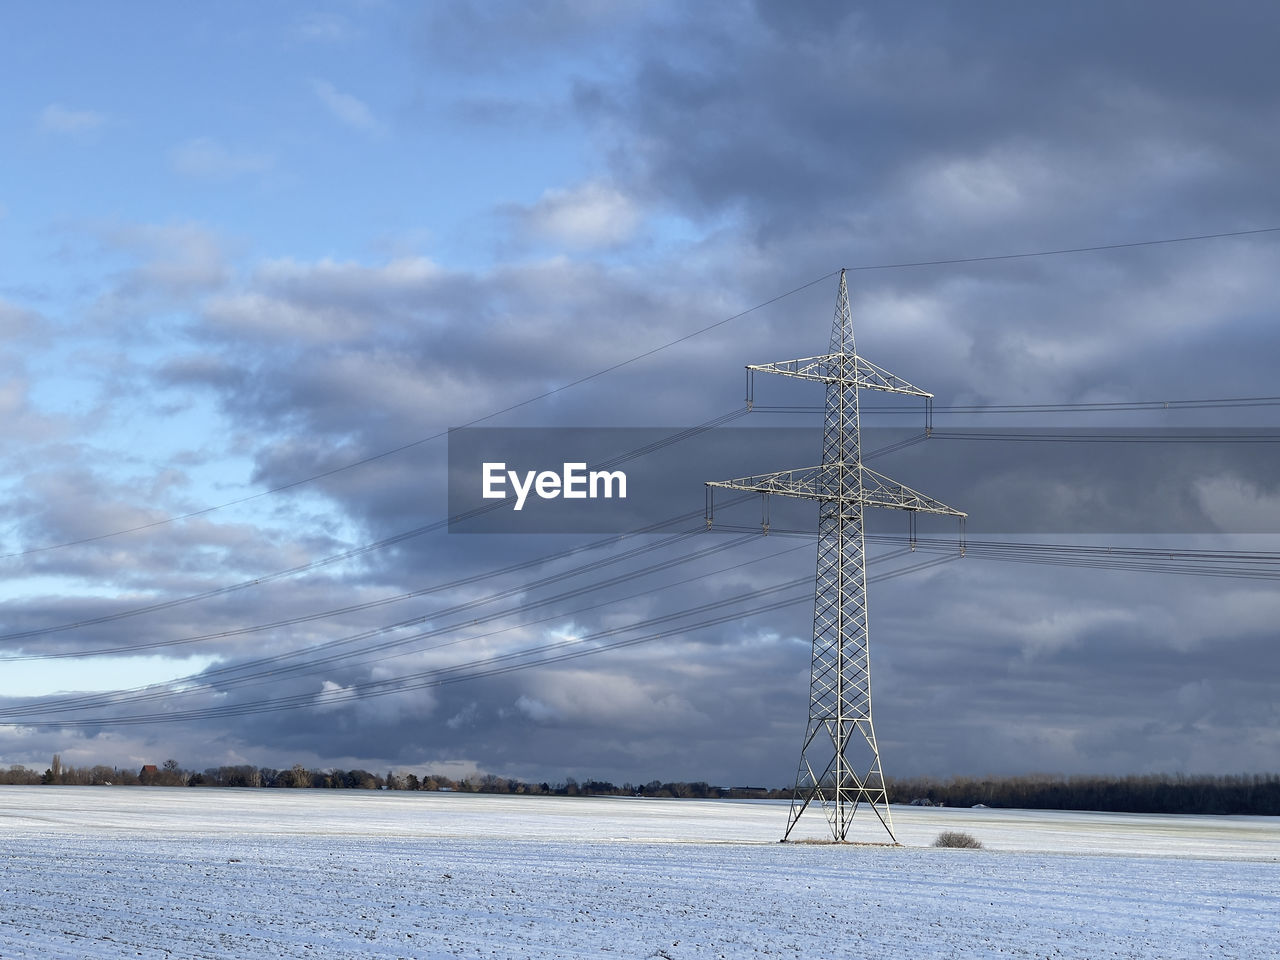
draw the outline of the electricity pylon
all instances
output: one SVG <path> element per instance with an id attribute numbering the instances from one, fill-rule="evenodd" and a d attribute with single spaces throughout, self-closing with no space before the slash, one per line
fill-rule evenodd
<path id="1" fill-rule="evenodd" d="M 931 395 L 856 354 L 845 276 L 842 269 L 828 355 L 747 367 L 749 375 L 757 371 L 825 383 L 823 463 L 815 466 L 711 483 L 707 486 L 818 500 L 819 516 L 809 715 L 784 841 L 815 798 L 825 812 L 835 841 L 843 842 L 859 805 L 867 802 L 896 844 L 872 718 L 863 507 L 880 507 L 961 517 L 967 515 L 869 469 L 860 460 L 859 390 L 870 389 L 931 399 Z"/>

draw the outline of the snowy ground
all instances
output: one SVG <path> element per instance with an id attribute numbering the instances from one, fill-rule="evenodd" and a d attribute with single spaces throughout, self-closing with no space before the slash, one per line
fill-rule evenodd
<path id="1" fill-rule="evenodd" d="M 907 958 L 940 957 L 1280 957 L 1280 826 L 1274 818 L 1167 817 L 987 810 L 893 809 L 901 847 L 777 844 L 787 810 L 774 803 L 499 797 L 450 794 L 118 788 L 0 787 L 0 957 L 720 957 Z M 965 830 L 984 842 L 982 851 L 932 849 L 928 845 L 943 828 Z M 871 818 L 859 839 L 879 841 L 878 823 Z M 821 836 L 822 821 L 815 816 L 810 835 Z"/>

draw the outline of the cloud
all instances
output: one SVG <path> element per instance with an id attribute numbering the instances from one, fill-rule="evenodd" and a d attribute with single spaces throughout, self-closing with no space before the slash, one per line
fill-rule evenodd
<path id="1" fill-rule="evenodd" d="M 530 238 L 580 249 L 610 248 L 624 244 L 633 238 L 643 216 L 635 202 L 613 187 L 600 181 L 589 181 L 569 189 L 548 189 L 536 203 L 528 207 L 514 206 L 507 209 L 523 233 Z"/>
<path id="2" fill-rule="evenodd" d="M 548 58 L 566 61 L 574 55 L 590 51 L 607 58 L 612 44 L 620 42 L 632 25 L 651 13 L 652 5 L 629 0 L 602 3 L 597 0 L 555 0 L 533 8 L 521 3 L 502 2 L 480 5 L 449 5 L 428 7 L 417 40 L 432 63 L 445 62 L 465 72 L 508 77 L 514 72 L 527 70 L 530 64 Z M 511 43 L 512 37 L 520 37 L 520 43 Z"/>
<path id="3" fill-rule="evenodd" d="M 300 39 L 309 42 L 331 44 L 345 42 L 353 36 L 353 28 L 349 20 L 340 15 L 327 12 L 311 12 L 300 17 L 293 27 L 293 34 Z"/>
<path id="4" fill-rule="evenodd" d="M 32 391 L 33 382 L 29 372 L 21 362 L 0 354 L 0 412 L 11 440 L 11 449 L 0 454 L 0 463 L 8 469 L 21 470 L 30 469 L 21 452 L 27 445 L 48 443 L 66 437 L 70 431 L 70 425 L 62 418 L 46 414 L 33 402 Z M 16 516 L 14 504 L 0 511 L 0 515 Z M 10 496 L 15 492 L 10 488 Z"/>
<path id="5" fill-rule="evenodd" d="M 330 82 L 318 79 L 311 82 L 315 95 L 332 116 L 345 125 L 355 129 L 367 132 L 377 132 L 382 129 L 380 124 L 365 103 L 353 95 L 340 91 Z"/>
<path id="6" fill-rule="evenodd" d="M 407 322 L 413 311 L 448 289 L 453 278 L 427 257 L 397 257 L 383 265 L 371 267 L 351 262 L 321 261 L 305 264 L 289 258 L 261 263 L 247 288 L 213 298 L 204 305 L 205 317 L 220 329 L 250 338 L 315 344 L 363 341 L 376 331 L 392 337 L 394 317 Z"/>
<path id="7" fill-rule="evenodd" d="M 209 137 L 199 137 L 185 141 L 171 149 L 169 156 L 174 169 L 182 175 L 199 179 L 227 179 L 245 174 L 263 172 L 273 167 L 274 159 L 268 154 L 234 150 Z"/>
<path id="8" fill-rule="evenodd" d="M 39 126 L 42 131 L 55 134 L 75 135 L 88 133 L 99 129 L 107 123 L 107 115 L 95 111 L 69 108 L 61 104 L 54 103 L 45 107 L 39 117 Z"/>
<path id="9" fill-rule="evenodd" d="M 0 345 L 7 345 L 22 339 L 44 335 L 48 328 L 47 321 L 34 311 L 16 305 L 0 298 Z"/>
<path id="10" fill-rule="evenodd" d="M 110 311 L 129 303 L 187 298 L 217 288 L 228 279 L 228 271 L 219 237 L 196 222 L 172 224 L 135 224 L 106 227 L 99 233 L 104 248 L 114 253 L 123 253 L 138 262 L 115 275 L 113 286 L 99 299 L 99 309 Z"/>
<path id="11" fill-rule="evenodd" d="M 1262 103 L 1277 108 L 1276 92 L 1255 82 L 1268 56 L 1240 5 L 1223 15 L 1185 4 L 1134 57 L 1119 55 L 1118 39 L 1149 35 L 1153 24 L 1136 11 L 1116 11 L 1100 43 L 1094 17 L 1057 17 L 1028 9 L 975 12 L 962 18 L 944 4 L 931 3 L 902 14 L 865 5 L 834 10 L 803 3 L 810 15 L 779 17 L 761 5 L 719 28 L 696 20 L 681 30 L 642 29 L 613 77 L 593 73 L 575 85 L 577 107 L 595 131 L 609 138 L 614 180 L 629 194 L 662 198 L 709 220 L 731 213 L 757 230 L 756 239 L 780 247 L 802 237 L 844 236 L 846 254 L 867 251 L 872 263 L 901 243 L 915 249 L 980 250 L 1032 242 L 1048 221 L 1059 234 L 1093 236 L 1121 210 L 1131 230 L 1176 229 L 1175 213 L 1214 209 L 1218 224 L 1257 220 L 1256 197 L 1275 198 L 1256 159 L 1274 148 L 1272 132 L 1247 119 Z M 1197 56 L 1207 39 L 1239 51 L 1239 62 L 1216 64 L 1203 85 L 1189 85 L 1177 65 Z"/>

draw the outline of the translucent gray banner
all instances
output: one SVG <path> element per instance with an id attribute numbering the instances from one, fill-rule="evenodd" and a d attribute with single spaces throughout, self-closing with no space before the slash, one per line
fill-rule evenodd
<path id="1" fill-rule="evenodd" d="M 935 430 L 927 440 L 921 431 L 869 427 L 862 431 L 862 462 L 880 474 L 966 513 L 968 534 L 1175 534 L 1280 532 L 1280 429 L 1021 429 Z M 460 533 L 622 533 L 655 526 L 688 527 L 701 523 L 708 497 L 704 484 L 817 465 L 823 457 L 820 428 L 726 426 L 704 430 L 673 428 L 463 428 L 449 432 L 449 530 Z M 716 489 L 714 497 L 716 526 L 739 528 L 767 520 L 778 529 L 816 530 L 817 504 L 775 495 L 765 507 L 757 496 Z M 908 524 L 901 510 L 866 510 L 868 531 L 900 531 Z M 919 532 L 954 530 L 952 518 L 921 516 Z"/>

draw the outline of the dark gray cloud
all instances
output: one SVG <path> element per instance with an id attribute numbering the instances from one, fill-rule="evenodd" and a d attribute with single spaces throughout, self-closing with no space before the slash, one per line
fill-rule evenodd
<path id="1" fill-rule="evenodd" d="M 1277 92 L 1257 8 L 1210 9 L 1188 4 L 1156 23 L 1142 7 L 1045 11 L 1008 4 L 965 7 L 925 3 L 905 12 L 862 5 L 834 13 L 803 4 L 783 10 L 764 3 L 753 15 L 660 34 L 665 43 L 638 46 L 629 84 L 583 83 L 582 108 L 599 112 L 618 138 L 616 156 L 633 158 L 632 173 L 656 192 L 702 203 L 710 211 L 741 203 L 755 223 L 785 235 L 805 224 L 886 213 L 910 216 L 874 239 L 880 247 L 932 218 L 973 242 L 974 225 L 1030 227 L 1030 218 L 1051 210 L 1077 224 L 1107 207 L 1120 189 L 1127 192 L 1126 218 L 1167 211 L 1169 177 L 1182 177 L 1178 212 L 1194 214 L 1197 189 L 1218 191 L 1234 182 L 1239 213 L 1257 211 L 1258 193 L 1221 173 L 1232 169 L 1274 201 L 1274 188 L 1249 160 L 1274 153 L 1275 129 L 1257 123 L 1258 111 L 1275 111 Z M 928 199 L 953 207 L 930 210 Z"/>

